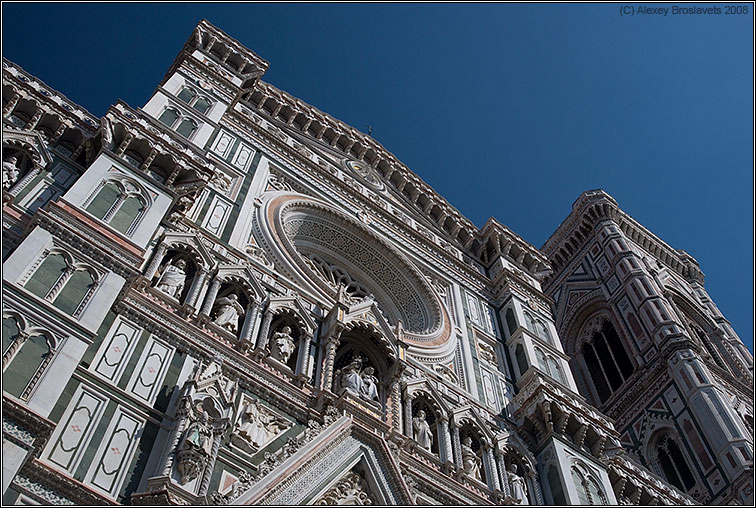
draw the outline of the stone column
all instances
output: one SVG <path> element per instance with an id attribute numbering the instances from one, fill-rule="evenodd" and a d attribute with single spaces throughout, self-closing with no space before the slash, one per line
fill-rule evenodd
<path id="1" fill-rule="evenodd" d="M 401 389 L 401 384 L 399 376 L 395 376 L 390 383 L 390 397 L 392 409 L 392 427 L 394 431 L 401 433 L 402 425 Z"/>
<path id="2" fill-rule="evenodd" d="M 113 216 L 127 198 L 127 194 L 120 194 L 114 203 L 108 211 L 103 217 L 103 222 L 108 222 Z"/>
<path id="3" fill-rule="evenodd" d="M 453 463 L 453 453 L 452 449 L 451 436 L 449 430 L 449 421 L 445 414 L 440 417 L 440 441 L 442 446 L 440 446 L 444 451 L 444 455 L 443 460 L 448 463 Z"/>
<path id="4" fill-rule="evenodd" d="M 206 269 L 201 268 L 194 280 L 185 300 L 185 303 L 191 307 L 194 308 L 199 295 L 205 282 L 205 280 L 208 274 Z"/>
<path id="5" fill-rule="evenodd" d="M 273 313 L 269 307 L 265 312 L 258 335 L 255 347 L 256 350 L 262 350 L 265 348 L 268 338 L 271 323 L 273 318 Z"/>
<path id="6" fill-rule="evenodd" d="M 214 431 L 215 436 L 211 455 L 208 459 L 203 472 L 202 480 L 198 494 L 199 496 L 203 496 L 207 494 L 207 492 L 218 453 L 222 438 L 223 432 L 226 426 L 224 426 Z"/>
<path id="7" fill-rule="evenodd" d="M 325 347 L 325 360 L 322 379 L 323 379 L 323 389 L 325 390 L 332 391 L 333 385 L 333 375 L 336 351 L 340 341 L 338 336 L 332 336 L 327 339 Z"/>
<path id="8" fill-rule="evenodd" d="M 254 328 L 255 320 L 257 313 L 257 309 L 259 305 L 257 302 L 251 302 L 247 307 L 245 315 L 244 323 L 243 323 L 240 335 L 240 342 L 242 351 L 245 352 L 255 345 L 252 340 L 252 335 Z M 207 296 L 213 296 L 213 300 L 215 296 L 210 294 Z"/>
<path id="9" fill-rule="evenodd" d="M 301 352 L 300 355 L 301 361 L 301 365 L 299 366 L 297 374 L 302 375 L 300 376 L 308 377 L 309 359 L 309 354 L 312 338 L 312 334 L 307 331 L 302 331 L 302 337 L 300 343 Z"/>
<path id="10" fill-rule="evenodd" d="M 507 496 L 511 496 L 511 490 L 509 484 L 507 471 L 506 466 L 505 456 L 503 452 L 496 447 L 495 451 L 499 473 L 500 482 L 502 492 Z"/>
<path id="11" fill-rule="evenodd" d="M 151 281 L 155 274 L 167 250 L 167 246 L 165 244 L 161 244 L 157 246 L 153 258 L 147 269 L 145 273 L 145 278 L 150 281 Z"/>
<path id="12" fill-rule="evenodd" d="M 489 487 L 493 490 L 497 490 L 501 491 L 498 469 L 494 457 L 494 453 L 493 448 L 490 444 L 486 443 L 484 445 L 484 454 L 486 458 L 488 473 L 488 481 Z"/>
<path id="13" fill-rule="evenodd" d="M 215 301 L 222 282 L 217 276 L 213 281 L 206 295 L 205 300 L 202 306 L 200 314 L 209 317 L 212 311 L 212 307 Z"/>
<path id="14" fill-rule="evenodd" d="M 404 410 L 404 431 L 405 435 L 412 439 L 414 436 L 413 432 L 412 403 L 414 399 L 414 394 L 409 393 L 405 395 Z"/>
<path id="15" fill-rule="evenodd" d="M 63 274 L 53 286 L 51 290 L 47 294 L 45 299 L 49 301 L 53 301 L 59 292 L 67 281 L 73 274 L 75 272 L 75 268 L 72 266 L 67 266 Z"/>
<path id="16" fill-rule="evenodd" d="M 3 369 L 10 363 L 17 352 L 26 340 L 28 339 L 29 335 L 26 331 L 22 331 L 13 341 L 6 352 L 4 353 L 3 358 L 2 365 Z"/>
<path id="17" fill-rule="evenodd" d="M 462 463 L 461 446 L 460 434 L 459 429 L 459 425 L 455 422 L 451 422 L 452 434 L 452 440 L 454 455 L 454 462 L 458 469 L 462 469 L 463 467 Z"/>
<path id="18" fill-rule="evenodd" d="M 543 505 L 545 504 L 539 479 L 537 473 L 533 472 L 530 477 L 532 484 L 533 496 L 535 499 L 535 504 L 539 505 Z"/>
<path id="19" fill-rule="evenodd" d="M 167 440 L 168 446 L 168 451 L 163 466 L 163 470 L 162 474 L 170 478 L 171 476 L 171 471 L 179 442 L 187 420 L 187 415 L 185 411 L 180 410 L 176 416 L 176 425 L 170 434 Z"/>

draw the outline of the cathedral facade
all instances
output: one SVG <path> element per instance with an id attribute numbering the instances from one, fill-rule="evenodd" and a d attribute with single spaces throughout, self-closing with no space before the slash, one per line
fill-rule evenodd
<path id="1" fill-rule="evenodd" d="M 480 230 L 372 138 L 261 80 L 269 63 L 203 19 L 197 26 L 147 104 L 137 109 L 119 101 L 98 119 L 13 63 L 3 60 L 3 504 L 374 504 L 753 504 L 753 356 L 706 293 L 701 269 L 688 253 L 672 248 L 620 209 L 616 201 L 602 190 L 584 191 L 552 237 L 539 250 L 492 218 Z"/>

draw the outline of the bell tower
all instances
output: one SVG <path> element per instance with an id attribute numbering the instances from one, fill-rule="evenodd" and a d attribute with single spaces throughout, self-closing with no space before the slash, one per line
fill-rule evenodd
<path id="1" fill-rule="evenodd" d="M 615 421 L 622 446 L 652 471 L 702 503 L 753 503 L 753 437 L 752 356 L 704 290 L 704 277 L 696 260 L 683 250 L 676 251 L 620 209 L 616 201 L 602 190 L 585 191 L 574 204 L 572 212 L 542 248 L 555 270 L 545 283 L 545 291 L 554 299 L 556 325 L 579 391 L 594 405 Z"/>

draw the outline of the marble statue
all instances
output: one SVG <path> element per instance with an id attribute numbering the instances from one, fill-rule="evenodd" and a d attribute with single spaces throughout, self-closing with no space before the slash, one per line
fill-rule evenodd
<path id="1" fill-rule="evenodd" d="M 180 258 L 166 265 L 157 283 L 157 289 L 170 296 L 178 299 L 184 287 L 186 280 L 186 274 L 185 270 L 186 266 L 186 261 Z"/>
<path id="2" fill-rule="evenodd" d="M 463 470 L 471 477 L 479 480 L 481 479 L 480 466 L 480 460 L 472 448 L 472 440 L 470 436 L 466 436 L 461 445 L 461 451 L 463 466 Z"/>
<path id="3" fill-rule="evenodd" d="M 291 334 L 292 332 L 290 326 L 285 326 L 282 330 L 273 334 L 271 342 L 271 356 L 275 359 L 280 361 L 285 364 L 287 363 L 295 348 L 295 342 Z"/>
<path id="4" fill-rule="evenodd" d="M 237 295 L 233 293 L 225 297 L 218 299 L 216 302 L 218 309 L 213 323 L 233 333 L 236 333 L 238 326 L 238 321 L 240 316 L 244 311 L 243 307 L 239 304 Z"/>
<path id="5" fill-rule="evenodd" d="M 19 177 L 20 173 L 17 167 L 18 160 L 15 155 L 3 162 L 3 180 L 2 182 L 4 190 L 9 190 L 17 181 Z"/>
<path id="6" fill-rule="evenodd" d="M 377 389 L 378 380 L 374 375 L 374 371 L 373 367 L 368 366 L 363 371 L 361 375 L 362 385 L 360 392 L 361 396 L 370 400 L 378 400 L 378 387 Z"/>
<path id="7" fill-rule="evenodd" d="M 426 415 L 424 409 L 417 412 L 417 416 L 413 418 L 413 422 L 414 438 L 420 447 L 430 451 L 433 441 L 433 436 L 429 425 L 426 419 Z"/>
<path id="8" fill-rule="evenodd" d="M 361 394 L 363 387 L 363 381 L 360 374 L 361 366 L 361 362 L 359 358 L 354 358 L 347 366 L 342 369 L 341 374 L 341 388 L 345 389 L 358 396 Z"/>
<path id="9" fill-rule="evenodd" d="M 517 474 L 517 466 L 513 463 L 509 466 L 507 475 L 510 487 L 511 495 L 517 502 L 523 505 L 528 504 L 527 489 L 524 479 Z"/>

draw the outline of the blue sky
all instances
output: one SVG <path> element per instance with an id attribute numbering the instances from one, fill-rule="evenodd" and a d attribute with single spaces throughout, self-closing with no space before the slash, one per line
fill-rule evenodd
<path id="1" fill-rule="evenodd" d="M 204 17 L 271 63 L 264 79 L 364 132 L 372 125 L 373 136 L 480 227 L 492 215 L 539 248 L 570 211 L 572 202 L 586 189 L 604 188 L 623 209 L 673 247 L 693 254 L 706 275 L 706 289 L 752 351 L 753 338 L 753 5 L 745 15 L 620 15 L 621 4 L 120 4 L 2 4 L 3 55 L 99 117 L 119 98 L 136 108 L 145 104 L 198 21 Z"/>

